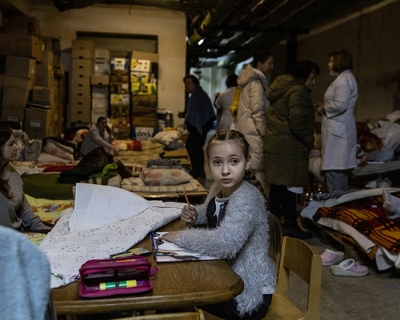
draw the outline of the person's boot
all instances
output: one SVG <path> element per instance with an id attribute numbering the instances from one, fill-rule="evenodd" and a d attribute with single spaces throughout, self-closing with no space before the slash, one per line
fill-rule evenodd
<path id="1" fill-rule="evenodd" d="M 299 224 L 289 223 L 285 222 L 284 226 L 283 227 L 283 231 L 285 236 L 291 237 L 303 240 L 312 238 L 312 233 L 309 233 L 302 230 L 298 225 Z"/>

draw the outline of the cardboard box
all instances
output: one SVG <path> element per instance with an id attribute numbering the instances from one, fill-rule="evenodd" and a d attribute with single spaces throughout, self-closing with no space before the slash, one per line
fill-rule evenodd
<path id="1" fill-rule="evenodd" d="M 90 40 L 73 40 L 72 43 L 72 58 L 75 59 L 89 59 L 94 60 L 94 56 L 95 48 L 94 42 Z"/>
<path id="2" fill-rule="evenodd" d="M 79 88 L 86 88 L 84 89 L 90 92 L 90 78 L 86 78 L 72 77 L 71 82 L 71 91 L 73 92 Z"/>
<path id="3" fill-rule="evenodd" d="M 112 133 L 115 138 L 120 139 L 125 139 L 130 138 L 131 133 L 131 129 L 130 125 L 113 125 L 112 129 Z"/>
<path id="4" fill-rule="evenodd" d="M 105 61 L 95 61 L 95 65 L 94 70 L 95 74 L 100 75 L 109 75 L 110 73 L 110 63 Z"/>
<path id="5" fill-rule="evenodd" d="M 54 74 L 52 70 L 51 71 L 47 70 L 37 70 L 36 74 L 36 78 L 34 82 L 34 83 L 37 86 L 48 87 L 53 87 L 54 85 Z"/>
<path id="6" fill-rule="evenodd" d="M 158 63 L 158 54 L 156 53 L 145 52 L 139 51 L 132 51 L 131 56 L 132 59 L 136 59 L 149 60 L 152 62 L 150 63 Z"/>
<path id="7" fill-rule="evenodd" d="M 132 95 L 131 99 L 132 105 L 133 110 L 139 110 L 138 107 L 144 108 L 148 108 L 157 109 L 157 95 L 151 94 L 141 94 L 137 95 Z"/>
<path id="8" fill-rule="evenodd" d="M 109 86 L 93 86 L 92 84 L 92 98 L 96 98 L 105 99 L 109 100 L 110 96 L 109 91 Z"/>
<path id="9" fill-rule="evenodd" d="M 34 86 L 32 92 L 32 101 L 39 102 L 46 102 L 44 103 L 51 105 L 49 106 L 54 106 L 55 104 L 55 96 L 54 89 L 52 88 L 42 87 L 38 86 Z"/>
<path id="10" fill-rule="evenodd" d="M 107 114 L 109 107 L 109 99 L 101 98 L 93 98 L 92 101 L 92 111 L 95 110 L 101 110 L 106 112 Z"/>
<path id="11" fill-rule="evenodd" d="M 151 70 L 151 64 L 150 60 L 136 59 L 132 58 L 130 62 L 130 69 L 131 71 L 135 71 L 150 72 Z"/>
<path id="12" fill-rule="evenodd" d="M 38 61 L 42 61 L 43 57 L 43 42 L 38 39 L 37 37 L 33 36 L 14 34 L 0 33 L 0 55 L 9 55 L 29 57 L 35 58 Z"/>
<path id="13" fill-rule="evenodd" d="M 70 121 L 72 122 L 76 122 L 89 123 L 91 120 L 91 111 L 90 104 L 88 105 L 82 101 L 76 101 L 72 102 L 71 100 L 71 108 L 70 113 L 71 111 L 71 116 Z"/>
<path id="14" fill-rule="evenodd" d="M 32 89 L 34 81 L 34 79 L 21 78 L 12 76 L 7 76 L 7 74 L 4 78 L 4 82 L 3 83 L 4 87 L 17 88 L 18 88 L 25 92 L 25 93 Z"/>
<path id="15" fill-rule="evenodd" d="M 35 130 L 41 130 L 46 131 L 46 130 L 50 123 L 49 111 L 45 109 L 33 108 L 27 108 L 25 111 L 25 116 L 24 129 L 25 131 L 30 129 Z"/>
<path id="16" fill-rule="evenodd" d="M 133 83 L 149 83 L 151 77 L 151 73 L 149 72 L 131 71 L 130 78 L 130 82 Z"/>
<path id="17" fill-rule="evenodd" d="M 89 59 L 72 59 L 72 76 L 75 77 L 79 77 L 90 78 L 94 73 L 94 61 Z"/>
<path id="18" fill-rule="evenodd" d="M 89 111 L 91 108 L 91 106 L 92 100 L 90 92 L 87 93 L 83 92 L 74 92 L 76 93 L 71 93 L 71 105 L 79 106 L 79 109 L 83 109 L 82 110 L 87 108 Z"/>
<path id="19" fill-rule="evenodd" d="M 128 94 L 111 94 L 110 96 L 111 104 L 114 105 L 130 105 L 130 95 Z"/>
<path id="20" fill-rule="evenodd" d="M 156 95 L 157 93 L 157 84 L 151 83 L 131 83 L 131 93 L 135 95 Z"/>
<path id="21" fill-rule="evenodd" d="M 110 86 L 110 88 L 111 94 L 129 94 L 129 83 L 127 82 L 112 82 Z"/>
<path id="22" fill-rule="evenodd" d="M 2 22 L 3 28 L 5 33 L 13 34 L 28 35 L 35 36 L 40 38 L 41 36 L 39 24 L 39 20 L 35 17 L 17 17 L 10 19 L 4 19 Z"/>
<path id="23" fill-rule="evenodd" d="M 104 61 L 109 62 L 110 60 L 110 51 L 108 49 L 96 48 L 95 49 L 95 60 L 98 61 Z"/>
<path id="24" fill-rule="evenodd" d="M 43 61 L 37 64 L 37 69 L 40 70 L 45 70 L 52 71 L 54 68 L 54 56 L 53 52 L 49 51 L 44 51 L 43 54 Z"/>
<path id="25" fill-rule="evenodd" d="M 106 117 L 107 119 L 108 114 L 107 110 L 97 109 L 93 109 L 91 112 L 91 122 L 93 123 L 97 123 L 98 118 L 101 117 Z"/>
<path id="26" fill-rule="evenodd" d="M 133 115 L 132 120 L 133 118 L 132 122 L 133 126 L 137 127 L 156 127 L 157 125 L 157 118 L 151 117 L 141 116 Z"/>
<path id="27" fill-rule="evenodd" d="M 111 58 L 111 62 L 110 67 L 111 70 L 124 70 L 128 71 L 130 68 L 130 63 L 129 59 L 123 58 Z"/>
<path id="28" fill-rule="evenodd" d="M 112 120 L 111 121 L 113 125 L 129 125 L 130 123 L 130 106 L 128 105 L 111 105 L 111 116 Z"/>
<path id="29" fill-rule="evenodd" d="M 8 55 L 6 58 L 6 62 L 5 75 L 11 76 L 30 79 L 35 78 L 36 70 L 36 60 L 28 57 L 14 56 Z"/>
<path id="30" fill-rule="evenodd" d="M 110 76 L 108 75 L 93 75 L 91 78 L 91 84 L 94 85 L 101 85 L 105 86 L 110 84 Z"/>
<path id="31" fill-rule="evenodd" d="M 136 139 L 142 141 L 148 140 L 149 139 L 153 136 L 154 130 L 154 128 L 152 127 L 135 127 L 135 131 Z"/>
<path id="32" fill-rule="evenodd" d="M 61 54 L 61 50 L 60 39 L 49 37 L 45 37 L 43 38 L 44 46 L 44 50 L 53 52 L 55 54 L 59 55 Z"/>
<path id="33" fill-rule="evenodd" d="M 9 108 L 7 108 L 3 106 L 1 114 L 1 119 L 10 121 L 14 121 L 24 123 L 24 120 L 25 108 L 21 109 Z"/>

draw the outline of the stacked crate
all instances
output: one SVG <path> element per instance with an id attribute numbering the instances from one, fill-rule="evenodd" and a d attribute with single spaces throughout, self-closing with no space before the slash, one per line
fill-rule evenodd
<path id="1" fill-rule="evenodd" d="M 123 58 L 111 58 L 111 63 L 110 67 L 111 71 L 111 76 L 110 87 L 111 93 L 110 97 L 111 107 L 111 118 L 113 135 L 118 138 L 122 139 L 129 138 L 131 134 L 130 98 L 129 93 L 129 59 Z"/>
<path id="2" fill-rule="evenodd" d="M 91 77 L 92 93 L 92 100 L 91 123 L 97 123 L 97 119 L 100 117 L 108 117 L 109 113 L 110 91 L 110 51 L 107 49 L 95 48 L 95 74 Z"/>
<path id="3" fill-rule="evenodd" d="M 71 90 L 71 122 L 76 123 L 90 123 L 91 119 L 91 105 L 92 101 L 91 92 L 91 78 L 94 73 L 94 59 L 95 49 L 94 42 L 90 40 L 73 40 L 72 45 L 72 67 Z"/>

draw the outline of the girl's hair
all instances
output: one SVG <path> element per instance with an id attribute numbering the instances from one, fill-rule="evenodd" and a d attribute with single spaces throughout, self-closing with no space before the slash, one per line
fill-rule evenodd
<path id="1" fill-rule="evenodd" d="M 253 56 L 253 61 L 250 63 L 253 68 L 256 68 L 258 62 L 264 63 L 269 57 L 274 56 L 269 51 L 262 49 L 260 50 L 254 50 L 251 54 L 252 58 Z"/>
<path id="2" fill-rule="evenodd" d="M 282 229 L 278 218 L 269 212 L 268 204 L 268 200 L 265 194 L 265 192 L 261 184 L 252 173 L 250 170 L 246 170 L 245 174 L 244 179 L 256 187 L 261 193 L 265 200 L 265 206 L 267 210 L 268 219 L 270 232 L 270 242 L 269 253 L 270 257 L 274 260 L 278 260 L 281 251 L 282 239 Z M 234 130 L 223 130 L 218 132 L 210 139 L 206 148 L 206 154 L 209 159 L 211 148 L 217 144 L 225 141 L 235 143 L 242 151 L 245 158 L 248 158 L 250 154 L 249 148 L 249 144 L 243 135 L 243 134 L 238 131 Z"/>
<path id="3" fill-rule="evenodd" d="M 3 160 L 4 158 L 3 150 L 2 150 L 6 143 L 11 137 L 13 133 L 12 129 L 10 127 L 0 126 L 0 160 Z M 5 169 L 6 164 L 2 164 L 0 168 L 0 191 L 6 198 L 10 199 L 14 198 L 13 197 L 10 193 L 9 185 L 7 180 L 3 179 L 4 167 Z"/>
<path id="4" fill-rule="evenodd" d="M 296 62 L 289 67 L 286 72 L 287 74 L 291 74 L 292 75 L 296 78 L 303 80 L 305 82 L 309 76 L 312 71 L 314 71 L 316 75 L 320 75 L 320 70 L 318 65 L 312 61 L 304 60 L 305 61 L 300 61 Z"/>
<path id="5" fill-rule="evenodd" d="M 187 79 L 191 79 L 192 83 L 197 86 L 200 84 L 199 79 L 195 76 L 191 74 L 187 74 L 183 79 L 184 82 Z"/>
<path id="6" fill-rule="evenodd" d="M 351 55 L 349 51 L 342 49 L 338 50 L 334 50 L 328 54 L 328 58 L 332 57 L 333 61 L 333 63 L 332 70 L 335 72 L 339 72 L 340 73 L 346 70 L 353 70 L 353 60 Z"/>

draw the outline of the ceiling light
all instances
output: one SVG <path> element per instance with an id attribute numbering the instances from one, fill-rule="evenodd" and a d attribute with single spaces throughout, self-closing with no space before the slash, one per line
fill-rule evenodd
<path id="1" fill-rule="evenodd" d="M 198 42 L 198 45 L 201 45 L 204 41 L 204 39 L 200 39 Z"/>

